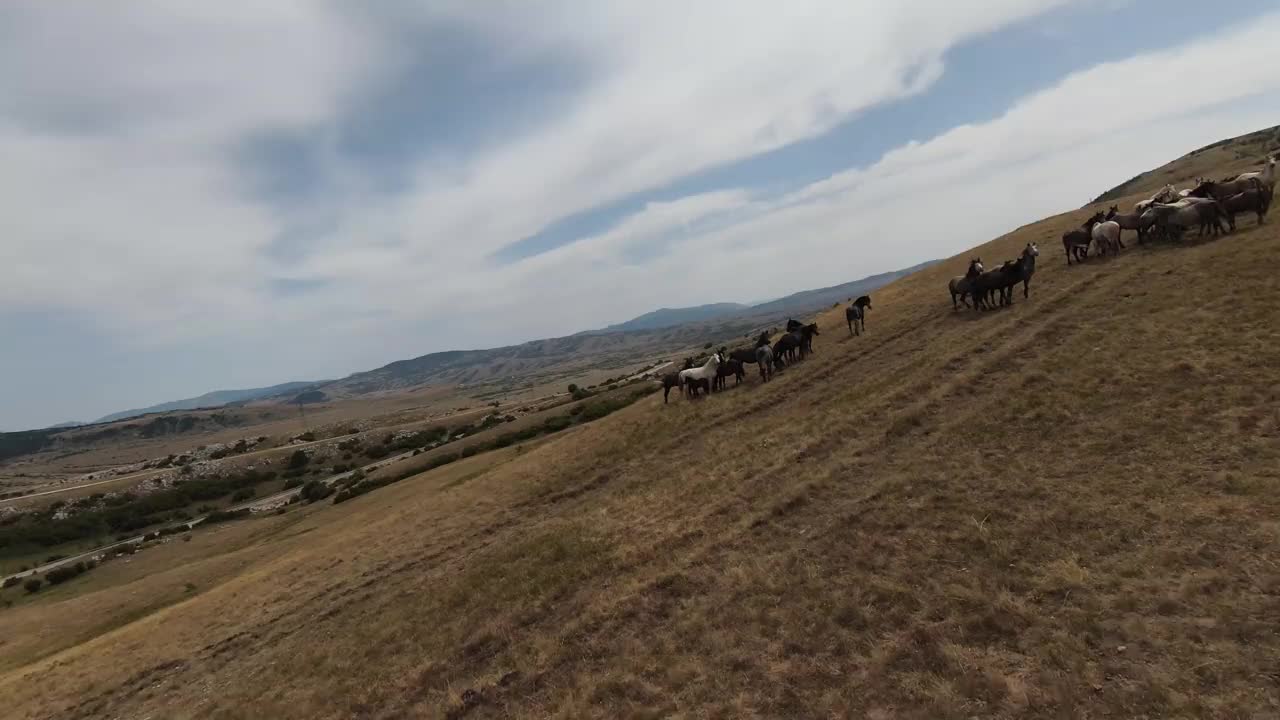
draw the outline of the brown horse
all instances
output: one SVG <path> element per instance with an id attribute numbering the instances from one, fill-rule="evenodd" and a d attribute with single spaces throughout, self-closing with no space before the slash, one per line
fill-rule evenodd
<path id="1" fill-rule="evenodd" d="M 974 278 L 978 277 L 985 269 L 980 258 L 972 258 L 965 276 L 954 276 L 949 282 L 949 289 L 953 303 L 953 310 L 958 310 L 957 299 L 967 307 L 970 307 L 967 297 L 971 292 Z"/>
<path id="2" fill-rule="evenodd" d="M 1256 177 L 1249 179 L 1251 185 L 1250 189 L 1232 196 L 1222 201 L 1221 204 L 1227 216 L 1231 231 L 1234 232 L 1236 228 L 1235 215 L 1242 212 L 1254 212 L 1257 217 L 1257 224 L 1261 225 L 1269 209 L 1274 191 Z"/>
<path id="3" fill-rule="evenodd" d="M 1088 249 L 1092 241 L 1092 232 L 1093 226 L 1102 221 L 1104 216 L 1102 212 L 1098 212 L 1083 223 L 1080 229 L 1072 230 L 1063 234 L 1062 239 L 1069 266 L 1074 256 L 1076 262 L 1081 262 L 1088 257 Z"/>
<path id="4" fill-rule="evenodd" d="M 1144 220 L 1141 212 L 1125 213 L 1119 212 L 1118 206 L 1113 205 L 1109 210 L 1104 220 L 1116 222 L 1121 230 L 1136 230 L 1139 245 L 1143 242 L 1145 233 L 1151 226 L 1149 219 Z"/>

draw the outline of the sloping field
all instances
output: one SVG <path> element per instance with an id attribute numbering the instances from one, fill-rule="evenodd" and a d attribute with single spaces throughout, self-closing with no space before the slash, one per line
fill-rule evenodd
<path id="1" fill-rule="evenodd" d="M 1058 237 L 1093 212 L 1086 209 L 1036 223 L 876 292 L 866 336 L 849 340 L 839 309 L 822 316 L 816 356 L 778 376 L 698 402 L 652 398 L 537 447 L 511 450 L 515 459 L 444 481 L 437 470 L 335 507 L 308 512 L 285 532 L 261 540 L 271 552 L 238 549 L 244 568 L 193 595 L 63 651 L 14 666 L 0 643 L 6 718 L 793 717 L 1270 717 L 1280 713 L 1280 406 L 1280 236 L 1242 216 L 1240 233 L 1217 241 L 1131 249 L 1119 257 L 1066 267 Z M 1043 249 L 1030 299 L 993 313 L 952 312 L 945 282 L 979 253 L 991 268 L 1029 242 Z M 94 603 L 113 608 L 167 580 L 163 572 L 73 598 L 24 605 L 24 624 L 51 624 Z"/>

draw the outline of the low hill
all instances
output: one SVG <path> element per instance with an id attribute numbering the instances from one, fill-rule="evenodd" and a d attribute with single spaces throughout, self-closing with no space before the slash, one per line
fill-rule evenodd
<path id="1" fill-rule="evenodd" d="M 202 408 L 214 408 L 233 403 L 270 397 L 298 391 L 313 386 L 317 382 L 287 382 L 267 387 L 232 390 L 214 391 L 195 397 L 163 403 L 143 408 L 128 410 L 110 414 L 98 419 L 94 423 L 106 423 L 148 414 Z"/>
<path id="2" fill-rule="evenodd" d="M 644 314 L 625 322 L 608 326 L 605 332 L 619 332 L 665 328 L 688 323 L 712 320 L 746 310 L 748 306 L 736 303 L 715 303 L 683 308 L 663 308 Z"/>
<path id="3" fill-rule="evenodd" d="M 1242 219 L 1240 232 L 1221 240 L 1140 246 L 1070 267 L 1052 250 L 1061 235 L 1097 209 L 1092 206 L 1033 223 L 881 288 L 865 336 L 848 339 L 838 308 L 822 313 L 816 354 L 777 375 L 695 401 L 649 398 L 594 423 L 476 465 L 432 470 L 340 505 L 313 506 L 213 530 L 87 574 L 0 614 L 0 689 L 11 717 L 503 718 L 508 717 L 1239 718 L 1274 716 L 1280 604 L 1280 344 L 1277 226 Z M 1010 258 L 1031 241 L 1045 248 L 1027 298 L 990 313 L 952 311 L 944 289 L 972 253 Z M 1226 175 L 1249 161 L 1233 157 L 1207 170 Z M 1154 188 L 1140 184 L 1114 201 L 1131 202 Z"/>

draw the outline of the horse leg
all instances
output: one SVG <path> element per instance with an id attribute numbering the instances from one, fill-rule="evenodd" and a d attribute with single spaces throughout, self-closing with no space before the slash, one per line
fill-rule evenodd
<path id="1" fill-rule="evenodd" d="M 1029 278 L 1023 281 L 1024 289 L 1024 299 L 1029 298 Z"/>

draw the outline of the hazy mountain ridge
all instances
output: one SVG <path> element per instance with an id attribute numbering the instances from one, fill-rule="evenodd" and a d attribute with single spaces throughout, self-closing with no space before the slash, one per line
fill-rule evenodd
<path id="1" fill-rule="evenodd" d="M 497 348 L 442 351 L 393 362 L 337 380 L 308 382 L 288 382 L 261 388 L 212 391 L 198 396 L 109 414 L 90 424 L 105 423 L 155 413 L 217 407 L 285 395 L 291 396 L 304 389 L 320 389 L 333 398 L 402 389 L 428 383 L 445 384 L 511 384 L 568 374 L 594 366 L 624 365 L 646 355 L 653 355 L 714 339 L 724 341 L 762 325 L 779 322 L 787 315 L 815 311 L 872 290 L 939 261 L 933 260 L 900 270 L 884 273 L 833 286 L 802 291 L 755 305 L 732 302 L 712 303 L 689 307 L 661 308 L 606 328 Z"/>
<path id="2" fill-rule="evenodd" d="M 148 407 L 117 412 L 98 418 L 93 424 L 110 422 L 152 413 L 219 407 L 227 404 L 271 397 L 275 395 L 294 392 L 326 381 L 293 381 L 267 387 L 212 391 L 195 397 L 162 403 Z"/>
<path id="3" fill-rule="evenodd" d="M 749 309 L 749 306 L 738 303 L 714 303 L 682 308 L 661 308 L 644 314 L 625 322 L 608 326 L 602 332 L 622 332 L 636 330 L 657 329 L 695 322 L 707 321 L 731 315 Z"/>

